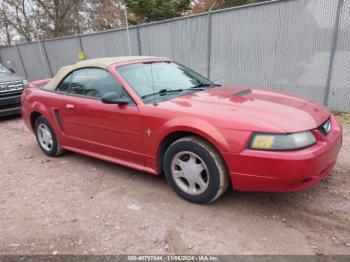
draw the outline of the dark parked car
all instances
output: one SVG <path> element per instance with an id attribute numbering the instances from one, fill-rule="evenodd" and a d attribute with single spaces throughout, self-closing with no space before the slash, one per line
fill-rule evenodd
<path id="1" fill-rule="evenodd" d="M 15 74 L 14 70 L 8 69 L 0 63 L 0 116 L 15 114 L 20 114 L 20 101 L 24 86 L 29 82 L 23 77 Z"/>

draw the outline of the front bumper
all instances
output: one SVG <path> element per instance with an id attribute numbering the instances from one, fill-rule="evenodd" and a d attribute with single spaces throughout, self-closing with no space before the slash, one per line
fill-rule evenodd
<path id="1" fill-rule="evenodd" d="M 329 134 L 325 136 L 317 130 L 313 131 L 318 141 L 312 146 L 301 150 L 280 152 L 272 151 L 260 151 L 247 149 L 238 154 L 224 154 L 224 158 L 230 171 L 231 180 L 234 189 L 242 191 L 261 191 L 278 192 L 295 191 L 307 188 L 324 178 L 332 171 L 342 144 L 342 131 L 334 116 L 331 116 L 332 128 Z"/>
<path id="2" fill-rule="evenodd" d="M 22 91 L 19 92 L 12 93 L 6 94 L 2 94 L 0 97 L 0 116 L 2 116 L 14 114 L 20 114 L 21 98 Z"/>

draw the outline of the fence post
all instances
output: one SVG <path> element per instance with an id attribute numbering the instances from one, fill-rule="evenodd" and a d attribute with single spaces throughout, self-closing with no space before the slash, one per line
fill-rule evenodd
<path id="1" fill-rule="evenodd" d="M 1 51 L 2 47 L 0 47 L 0 63 L 3 64 L 4 64 L 2 60 L 2 58 Z"/>
<path id="2" fill-rule="evenodd" d="M 207 67 L 208 65 L 207 74 L 207 78 L 210 79 L 211 67 L 211 52 L 212 28 L 212 15 L 211 10 L 209 10 L 208 15 L 208 37 L 207 41 L 208 45 L 207 58 Z"/>
<path id="3" fill-rule="evenodd" d="M 141 26 L 137 25 L 137 35 L 138 51 L 140 57 L 142 54 L 141 40 L 140 35 L 140 27 Z"/>
<path id="4" fill-rule="evenodd" d="M 83 47 L 82 39 L 81 35 L 78 35 L 79 44 L 80 46 L 80 50 L 84 53 L 85 59 L 86 57 Z"/>
<path id="5" fill-rule="evenodd" d="M 47 51 L 45 46 L 45 42 L 41 42 L 45 57 L 47 62 L 51 77 L 53 77 L 53 73 L 52 69 L 48 56 Z"/>
<path id="6" fill-rule="evenodd" d="M 328 105 L 329 96 L 330 90 L 330 86 L 332 77 L 332 73 L 337 45 L 338 38 L 339 26 L 341 12 L 344 2 L 344 0 L 338 0 L 338 3 L 337 8 L 335 21 L 334 28 L 331 45 L 329 61 L 328 73 L 327 78 L 325 90 L 324 105 Z"/>
<path id="7" fill-rule="evenodd" d="M 27 70 L 26 70 L 22 55 L 18 44 L 16 44 L 17 51 L 22 65 L 24 73 L 26 78 L 28 78 Z"/>

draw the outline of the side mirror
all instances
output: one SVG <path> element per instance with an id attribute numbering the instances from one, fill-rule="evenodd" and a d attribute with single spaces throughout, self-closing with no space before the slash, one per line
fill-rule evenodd
<path id="1" fill-rule="evenodd" d="M 125 105 L 129 103 L 129 100 L 127 98 L 123 97 L 121 97 L 118 93 L 114 92 L 107 92 L 109 93 L 105 93 L 101 98 L 101 101 L 106 104 L 114 104 Z"/>
<path id="2" fill-rule="evenodd" d="M 9 71 L 13 73 L 15 73 L 15 70 L 11 68 L 9 68 Z"/>

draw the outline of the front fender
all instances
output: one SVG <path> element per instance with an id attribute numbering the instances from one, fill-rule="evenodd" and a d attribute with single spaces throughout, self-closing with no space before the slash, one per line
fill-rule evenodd
<path id="1" fill-rule="evenodd" d="M 238 130 L 235 129 L 219 128 L 207 121 L 195 117 L 187 116 L 182 117 L 177 117 L 165 122 L 159 126 L 153 126 L 153 130 L 157 130 L 150 136 L 145 135 L 145 151 L 146 155 L 145 164 L 157 173 L 161 172 L 159 164 L 159 157 L 162 143 L 166 137 L 177 132 L 188 132 L 199 136 L 210 142 L 220 153 L 222 155 L 226 153 L 236 153 L 244 150 L 246 144 L 249 139 L 251 132 Z"/>
<path id="2" fill-rule="evenodd" d="M 153 170 L 157 174 L 161 173 L 159 162 L 159 157 L 162 143 L 166 137 L 176 132 L 187 132 L 192 133 L 201 137 L 205 139 L 211 143 L 216 148 L 221 152 L 224 152 L 228 150 L 229 146 L 224 136 L 220 133 L 218 129 L 208 122 L 203 120 L 192 117 L 177 117 L 165 122 L 159 126 L 153 126 L 154 133 L 150 136 L 145 135 L 145 150 L 146 156 L 145 161 L 145 165 Z"/>
<path id="3" fill-rule="evenodd" d="M 202 119 L 191 117 L 181 117 L 173 119 L 168 121 L 159 129 L 159 133 L 158 138 L 159 140 L 157 144 L 160 145 L 164 138 L 173 133 L 181 131 L 184 132 L 190 132 L 202 137 L 207 140 L 215 146 L 218 150 L 222 152 L 226 152 L 230 150 L 230 147 L 227 141 L 221 132 L 214 126 L 210 123 Z"/>

